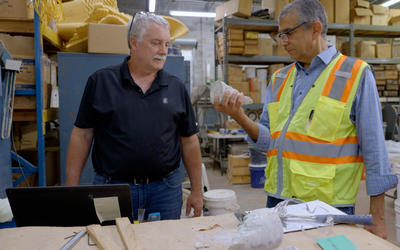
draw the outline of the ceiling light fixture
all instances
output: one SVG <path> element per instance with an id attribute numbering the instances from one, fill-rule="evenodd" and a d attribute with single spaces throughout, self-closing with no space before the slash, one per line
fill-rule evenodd
<path id="1" fill-rule="evenodd" d="M 149 0 L 149 12 L 153 12 L 154 13 L 155 12 L 156 0 Z"/>
<path id="2" fill-rule="evenodd" d="M 400 2 L 400 0 L 389 0 L 391 1 L 387 1 L 379 5 L 386 7 L 392 6 L 393 5 L 399 2 Z"/>
<path id="3" fill-rule="evenodd" d="M 216 13 L 210 12 L 200 12 L 182 11 L 171 11 L 169 12 L 171 16 L 179 16 L 196 17 L 214 18 L 216 17 Z"/>

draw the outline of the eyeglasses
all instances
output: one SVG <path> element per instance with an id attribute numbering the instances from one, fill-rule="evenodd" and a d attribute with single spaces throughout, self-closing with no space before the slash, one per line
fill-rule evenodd
<path id="1" fill-rule="evenodd" d="M 284 32 L 277 34 L 276 39 L 279 43 L 282 39 L 283 42 L 287 42 L 289 40 L 289 36 L 292 35 L 290 34 L 300 27 L 306 24 L 308 22 L 304 22 L 298 25 L 293 28 L 290 29 L 285 32 Z"/>

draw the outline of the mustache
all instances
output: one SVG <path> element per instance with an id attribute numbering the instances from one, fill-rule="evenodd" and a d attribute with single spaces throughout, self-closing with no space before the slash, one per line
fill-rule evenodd
<path id="1" fill-rule="evenodd" d="M 167 57 L 166 56 L 156 55 L 152 58 L 162 60 L 166 60 Z"/>

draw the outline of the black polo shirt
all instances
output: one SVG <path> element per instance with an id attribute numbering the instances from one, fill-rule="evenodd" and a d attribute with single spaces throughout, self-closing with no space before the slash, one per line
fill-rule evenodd
<path id="1" fill-rule="evenodd" d="M 198 132 L 193 110 L 186 90 L 181 80 L 163 70 L 159 71 L 155 80 L 144 95 L 139 86 L 134 82 L 130 74 L 127 62 L 129 57 L 121 64 L 100 69 L 89 77 L 82 99 L 76 121 L 75 126 L 81 128 L 94 128 L 94 139 L 92 151 L 92 160 L 95 172 L 109 176 L 126 178 L 140 176 L 163 176 L 180 166 L 181 152 L 180 136 L 190 136 Z"/>

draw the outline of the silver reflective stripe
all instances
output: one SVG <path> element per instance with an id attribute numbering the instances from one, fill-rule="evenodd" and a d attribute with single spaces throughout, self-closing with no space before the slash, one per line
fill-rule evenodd
<path id="1" fill-rule="evenodd" d="M 280 72 L 276 74 L 275 77 L 277 78 L 281 78 L 285 79 L 287 75 L 287 73 L 282 73 Z"/>
<path id="2" fill-rule="evenodd" d="M 355 63 L 358 59 L 353 57 L 347 57 L 343 63 L 342 64 L 339 70 L 334 73 L 336 76 L 329 94 L 328 97 L 335 99 L 339 101 L 340 101 L 348 79 L 351 77 L 351 72 L 353 67 Z"/>
<path id="3" fill-rule="evenodd" d="M 281 86 L 285 80 L 288 74 L 288 73 L 293 65 L 294 64 L 290 64 L 290 65 L 284 67 L 276 74 L 275 75 L 275 82 L 273 86 L 272 93 L 272 97 L 271 102 L 276 102 L 278 93 Z"/>
<path id="4" fill-rule="evenodd" d="M 271 150 L 277 147 L 277 138 L 271 138 L 270 140 L 269 149 L 267 150 Z"/>
<path id="5" fill-rule="evenodd" d="M 348 79 L 351 78 L 352 74 L 348 72 L 338 71 L 336 71 L 335 74 L 336 76 L 343 77 Z"/>
<path id="6" fill-rule="evenodd" d="M 346 144 L 342 145 L 328 144 L 315 143 L 311 142 L 299 141 L 285 138 L 284 142 L 283 142 L 285 150 L 286 151 L 303 154 L 312 156 L 329 157 L 336 157 L 355 156 L 359 156 L 358 144 Z"/>

